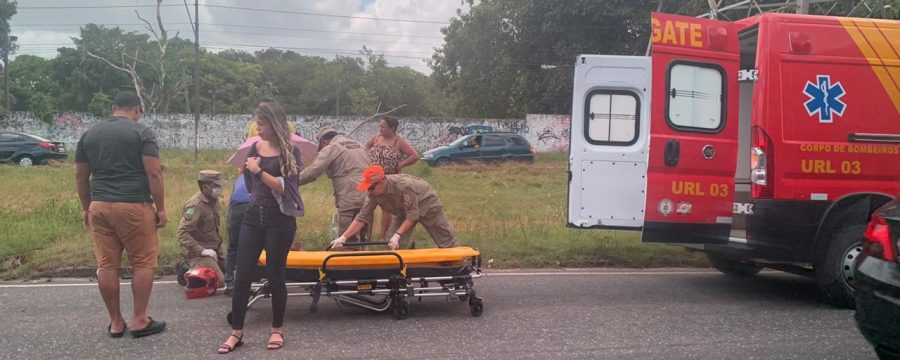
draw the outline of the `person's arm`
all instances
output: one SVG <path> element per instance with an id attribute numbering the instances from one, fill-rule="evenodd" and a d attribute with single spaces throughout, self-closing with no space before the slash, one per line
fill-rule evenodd
<path id="1" fill-rule="evenodd" d="M 376 134 L 371 138 L 369 139 L 365 145 L 365 149 L 367 150 L 371 148 L 375 143 L 379 135 L 377 134 Z"/>
<path id="2" fill-rule="evenodd" d="M 82 219 L 85 228 L 90 228 L 89 217 L 89 208 L 91 201 L 91 197 L 89 180 L 90 176 L 90 167 L 88 163 L 84 162 L 76 162 L 75 168 L 76 180 L 76 187 L 81 204 L 82 210 Z"/>
<path id="3" fill-rule="evenodd" d="M 167 218 L 165 209 L 164 186 L 164 179 L 161 166 L 161 162 L 158 157 L 142 155 L 144 169 L 147 175 L 149 183 L 149 187 L 156 211 L 157 227 L 161 228 L 165 226 L 167 222 Z"/>
<path id="4" fill-rule="evenodd" d="M 407 156 L 401 161 L 398 166 L 401 169 L 410 166 L 414 164 L 419 160 L 419 156 L 415 149 L 407 142 L 401 138 L 398 144 L 399 149 L 402 154 Z"/>
<path id="5" fill-rule="evenodd" d="M 341 236 L 345 239 L 353 237 L 355 235 L 366 226 L 365 222 L 358 220 L 354 220 L 348 227 L 345 231 Z"/>
<path id="6" fill-rule="evenodd" d="M 197 231 L 200 216 L 196 212 L 195 206 L 189 206 L 184 209 L 184 213 L 176 231 L 177 239 L 181 245 L 182 248 L 187 250 L 190 257 L 199 257 L 205 248 L 197 242 L 193 235 Z"/>
<path id="7" fill-rule="evenodd" d="M 282 182 L 280 181 L 274 176 L 262 170 L 259 165 L 260 161 L 260 157 L 251 157 L 247 159 L 246 166 L 246 171 L 259 178 L 262 182 L 279 195 L 283 195 L 284 189 Z"/>
<path id="8" fill-rule="evenodd" d="M 408 232 L 415 226 L 416 222 L 411 220 L 405 219 L 397 230 L 395 234 L 398 235 L 402 236 L 406 234 Z"/>
<path id="9" fill-rule="evenodd" d="M 327 146 L 318 153 L 313 163 L 302 171 L 299 175 L 299 185 L 304 185 L 314 181 L 326 171 L 336 156 L 335 146 Z"/>

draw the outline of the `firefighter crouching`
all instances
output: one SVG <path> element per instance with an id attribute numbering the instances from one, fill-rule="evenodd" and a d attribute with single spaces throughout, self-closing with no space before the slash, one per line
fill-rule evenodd
<path id="1" fill-rule="evenodd" d="M 393 233 L 389 243 L 390 249 L 409 248 L 412 231 L 417 223 L 421 223 L 439 248 L 458 247 L 459 243 L 455 237 L 454 230 L 443 210 L 443 206 L 434 188 L 424 180 L 414 176 L 405 174 L 385 175 L 383 168 L 378 165 L 371 165 L 365 169 L 357 190 L 361 192 L 368 191 L 368 196 L 355 220 L 343 234 L 332 242 L 332 248 L 339 248 L 351 237 L 361 230 L 366 225 L 372 223 L 374 210 L 378 206 L 394 216 L 389 233 Z"/>

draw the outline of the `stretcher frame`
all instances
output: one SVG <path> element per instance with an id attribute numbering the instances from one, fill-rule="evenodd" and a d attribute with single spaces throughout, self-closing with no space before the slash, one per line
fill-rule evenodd
<path id="1" fill-rule="evenodd" d="M 478 317 L 483 313 L 483 299 L 477 296 L 473 280 L 482 277 L 480 255 L 467 257 L 464 261 L 425 267 L 430 275 L 443 267 L 451 273 L 441 276 L 416 276 L 418 267 L 408 267 L 401 255 L 393 251 L 348 251 L 336 252 L 325 257 L 318 269 L 318 281 L 285 281 L 289 297 L 310 297 L 312 301 L 309 312 L 314 313 L 318 311 L 318 303 L 322 296 L 333 298 L 338 305 L 365 309 L 377 312 L 392 311 L 396 320 L 405 319 L 409 313 L 409 299 L 417 299 L 420 303 L 424 297 L 443 297 L 449 302 L 453 301 L 468 302 L 471 316 Z M 351 257 L 370 257 L 373 256 L 394 256 L 397 260 L 397 267 L 356 268 L 351 270 L 329 267 L 329 262 L 335 259 Z M 271 298 L 268 279 L 252 283 L 247 307 L 248 311 L 258 300 Z M 353 246 L 382 245 L 386 243 L 358 243 Z M 309 272 L 309 268 L 300 269 L 288 268 L 287 271 L 298 270 Z M 232 324 L 232 315 L 230 311 L 227 316 L 228 323 Z"/>

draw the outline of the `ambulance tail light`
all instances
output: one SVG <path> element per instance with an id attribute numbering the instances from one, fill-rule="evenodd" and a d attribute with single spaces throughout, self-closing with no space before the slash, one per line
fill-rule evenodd
<path id="1" fill-rule="evenodd" d="M 750 156 L 750 162 L 751 170 L 750 175 L 752 196 L 754 199 L 769 198 L 774 198 L 774 184 L 772 180 L 774 164 L 774 153 L 771 140 L 768 136 L 762 129 L 755 127 L 752 133 L 752 146 Z"/>

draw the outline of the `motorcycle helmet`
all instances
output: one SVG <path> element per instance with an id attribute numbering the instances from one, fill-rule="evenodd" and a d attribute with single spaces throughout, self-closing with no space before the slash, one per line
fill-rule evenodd
<path id="1" fill-rule="evenodd" d="M 188 299 L 195 299 L 215 295 L 217 289 L 219 278 L 218 274 L 212 269 L 205 267 L 195 267 L 185 273 L 184 277 L 187 283 L 184 290 Z"/>

